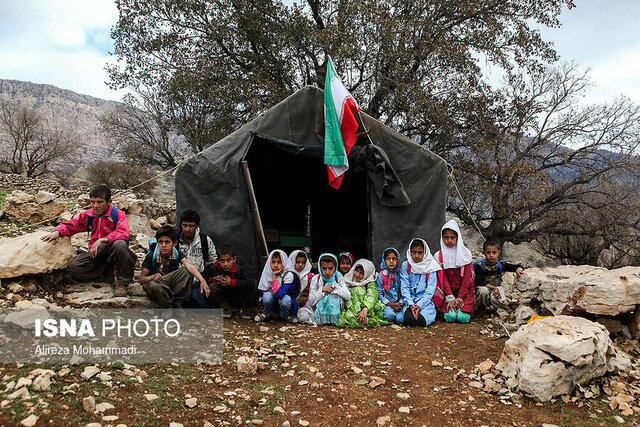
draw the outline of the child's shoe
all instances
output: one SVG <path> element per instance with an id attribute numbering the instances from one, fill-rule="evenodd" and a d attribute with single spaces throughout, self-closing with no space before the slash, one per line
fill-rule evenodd
<path id="1" fill-rule="evenodd" d="M 297 316 L 295 316 L 291 315 L 293 316 L 288 316 L 287 321 L 294 324 L 298 323 L 298 321 Z"/>
<path id="2" fill-rule="evenodd" d="M 263 322 L 270 318 L 266 314 L 262 313 L 259 313 L 261 314 L 256 315 L 254 319 L 255 322 Z"/>
<path id="3" fill-rule="evenodd" d="M 253 318 L 253 314 L 250 311 L 246 310 L 240 310 L 240 314 L 241 318 L 249 320 Z"/>

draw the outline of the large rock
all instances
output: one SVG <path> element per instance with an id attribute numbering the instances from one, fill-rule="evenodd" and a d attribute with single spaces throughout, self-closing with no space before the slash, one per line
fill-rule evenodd
<path id="1" fill-rule="evenodd" d="M 558 316 L 554 318 L 540 319 L 520 328 L 506 343 L 501 357 L 496 367 L 505 377 L 518 379 L 519 391 L 538 401 L 547 401 L 555 396 L 570 393 L 575 386 L 601 376 L 607 372 L 627 369 L 630 365 L 629 359 L 614 348 L 608 332 L 604 326 L 580 317 Z"/>
<path id="2" fill-rule="evenodd" d="M 4 239 L 0 239 L 0 279 L 4 278 L 19 277 L 24 275 L 33 274 L 49 273 L 54 270 L 65 268 L 73 260 L 76 255 L 77 251 L 71 244 L 69 238 L 60 238 L 56 244 L 43 242 L 40 238 L 48 233 L 41 231 L 32 233 L 14 238 Z"/>
<path id="3" fill-rule="evenodd" d="M 45 191 L 40 191 L 36 194 L 35 199 L 38 204 L 43 204 L 48 203 L 56 199 L 56 194 Z"/>
<path id="4" fill-rule="evenodd" d="M 51 318 L 48 312 L 45 308 L 37 308 L 35 307 L 24 310 L 11 312 L 4 319 L 4 323 L 13 324 L 20 327 L 24 329 L 35 329 L 35 324 L 37 319 L 44 320 Z"/>
<path id="5" fill-rule="evenodd" d="M 144 215 L 133 214 L 129 215 L 128 213 L 127 217 L 129 226 L 130 237 L 131 241 L 135 241 L 137 234 L 143 234 L 149 236 L 154 236 L 155 234 L 151 228 L 149 224 L 148 218 Z"/>
<path id="6" fill-rule="evenodd" d="M 5 212 L 6 217 L 13 221 L 18 221 L 24 223 L 35 224 L 47 220 L 54 220 L 65 210 L 66 206 L 63 202 L 52 200 L 46 203 L 40 204 L 34 201 L 34 196 L 21 191 L 15 191 L 6 197 Z"/>
<path id="7" fill-rule="evenodd" d="M 632 312 L 640 302 L 640 267 L 627 267 L 611 270 L 600 267 L 584 266 L 561 266 L 556 268 L 536 269 L 527 269 L 525 274 L 515 281 L 514 290 L 524 298 L 538 301 L 541 307 L 546 309 L 555 315 L 564 314 L 589 314 L 611 316 Z"/>

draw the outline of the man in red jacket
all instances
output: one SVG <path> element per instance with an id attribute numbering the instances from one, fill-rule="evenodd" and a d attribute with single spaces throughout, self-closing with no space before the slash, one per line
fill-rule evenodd
<path id="1" fill-rule="evenodd" d="M 89 193 L 92 208 L 82 212 L 76 217 L 69 221 L 59 224 L 54 231 L 42 237 L 43 241 L 56 243 L 60 236 L 67 237 L 86 230 L 90 235 L 90 240 L 88 244 L 89 252 L 78 255 L 70 264 L 69 270 L 73 278 L 79 281 L 93 281 L 97 279 L 108 269 L 115 269 L 115 296 L 127 297 L 127 287 L 133 279 L 136 256 L 128 247 L 129 233 L 128 219 L 123 211 L 111 206 L 111 190 L 105 185 L 97 185 Z M 111 271 L 107 271 L 108 276 Z"/>

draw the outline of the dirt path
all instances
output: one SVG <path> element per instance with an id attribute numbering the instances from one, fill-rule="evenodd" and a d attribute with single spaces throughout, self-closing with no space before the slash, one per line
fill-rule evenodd
<path id="1" fill-rule="evenodd" d="M 470 387 L 468 375 L 477 364 L 489 358 L 497 362 L 505 339 L 480 334 L 489 324 L 486 318 L 476 318 L 468 325 L 452 325 L 439 321 L 429 329 L 386 327 L 370 330 L 339 329 L 331 327 L 313 327 L 275 322 L 260 324 L 241 319 L 225 321 L 225 355 L 223 364 L 210 366 L 178 365 L 101 365 L 102 378 L 95 376 L 87 381 L 79 377 L 85 366 L 71 366 L 68 374 L 57 378 L 48 392 L 31 392 L 31 400 L 3 402 L 0 417 L 3 426 L 17 424 L 32 412 L 39 417 L 37 425 L 84 425 L 90 422 L 99 422 L 103 425 L 167 425 L 171 422 L 201 426 L 207 421 L 215 425 L 236 425 L 245 424 L 277 426 L 288 420 L 291 425 L 333 426 L 340 425 L 375 426 L 377 422 L 389 425 L 517 426 L 550 424 L 563 425 L 617 424 L 618 411 L 611 411 L 605 402 L 597 400 L 564 403 L 561 399 L 542 405 L 524 398 L 520 406 L 502 403 L 495 394 L 488 394 Z M 0 369 L 0 390 L 4 390 L 8 383 L 28 374 L 35 366 L 2 365 Z M 260 354 L 261 368 L 256 375 L 240 374 L 236 368 L 236 358 L 248 354 Z M 115 406 L 101 415 L 84 412 L 82 399 L 93 395 L 97 403 L 108 402 Z M 189 409 L 184 403 L 188 395 L 197 398 L 197 406 Z M 65 366 L 44 366 L 60 373 Z M 624 417 L 627 424 L 636 423 L 637 417 Z M 158 399 L 148 401 L 144 394 L 156 394 Z M 102 421 L 102 415 L 118 418 Z M 1 399 L 6 399 L 7 392 L 0 392 Z"/>

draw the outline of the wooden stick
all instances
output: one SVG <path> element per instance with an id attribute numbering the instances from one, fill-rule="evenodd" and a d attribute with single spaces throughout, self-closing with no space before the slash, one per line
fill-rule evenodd
<path id="1" fill-rule="evenodd" d="M 255 194 L 247 161 L 243 161 L 243 169 L 250 197 L 252 208 L 253 213 L 256 225 L 256 230 L 261 253 L 261 257 L 265 259 L 268 255 L 268 249 L 266 239 L 262 225 L 261 219 Z"/>

